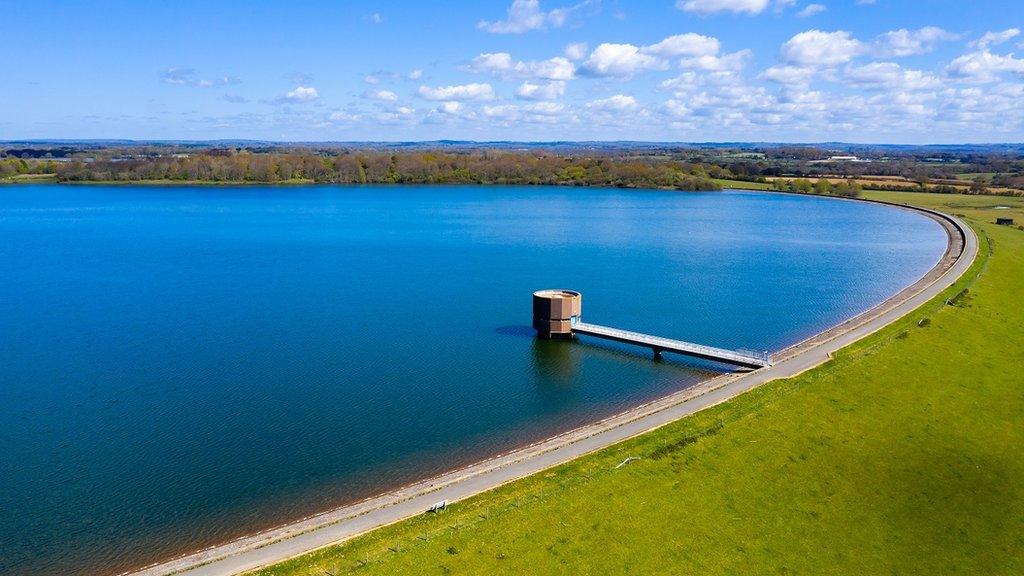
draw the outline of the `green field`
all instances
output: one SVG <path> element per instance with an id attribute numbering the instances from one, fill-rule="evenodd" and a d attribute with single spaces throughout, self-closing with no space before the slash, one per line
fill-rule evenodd
<path id="1" fill-rule="evenodd" d="M 943 296 L 895 324 L 839 353 L 832 362 L 795 378 L 767 384 L 750 393 L 630 441 L 454 505 L 440 514 L 420 516 L 258 572 L 263 575 L 388 574 L 895 574 L 1024 574 L 1024 305 L 1024 231 L 991 224 L 997 214 L 1024 221 L 1024 199 L 871 192 L 869 197 L 932 207 L 964 215 L 980 234 L 982 252 L 969 273 Z M 950 305 L 944 300 L 966 288 L 970 290 Z M 641 458 L 615 469 L 628 455 Z"/>
<path id="2" fill-rule="evenodd" d="M 992 180 L 999 173 L 991 172 L 985 173 L 965 173 L 957 174 L 955 178 L 962 180 L 972 181 L 979 178 L 983 181 L 987 182 Z"/>
<path id="3" fill-rule="evenodd" d="M 0 183 L 16 184 L 17 183 L 33 183 L 56 182 L 56 177 L 51 174 L 20 174 L 18 175 L 4 177 L 0 177 Z"/>
<path id="4" fill-rule="evenodd" d="M 771 183 L 766 183 L 723 179 L 713 179 L 713 181 L 725 188 L 753 190 L 774 190 L 774 185 Z"/>

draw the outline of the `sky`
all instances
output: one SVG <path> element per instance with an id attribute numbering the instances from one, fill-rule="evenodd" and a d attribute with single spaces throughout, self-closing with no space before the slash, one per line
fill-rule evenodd
<path id="1" fill-rule="evenodd" d="M 7 53 L 0 79 L 0 139 L 253 139 L 283 141 L 550 140 L 734 141 L 907 143 L 1024 142 L 1024 0 L 607 0 L 393 1 L 293 0 L 288 2 L 132 1 L 0 1 L 0 40 Z"/>

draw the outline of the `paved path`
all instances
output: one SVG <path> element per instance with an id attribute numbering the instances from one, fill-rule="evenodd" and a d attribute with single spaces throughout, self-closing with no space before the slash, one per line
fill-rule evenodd
<path id="1" fill-rule="evenodd" d="M 941 262 L 919 281 L 879 306 L 780 353 L 774 365 L 744 374 L 728 374 L 621 414 L 534 445 L 373 498 L 279 528 L 251 536 L 135 572 L 135 576 L 155 576 L 181 573 L 190 576 L 229 576 L 268 565 L 335 543 L 424 512 L 433 503 L 441 500 L 458 501 L 644 433 L 734 397 L 771 380 L 794 376 L 827 361 L 832 353 L 872 333 L 914 310 L 955 282 L 971 266 L 978 249 L 977 238 L 970 228 L 957 219 L 934 212 L 921 210 L 944 225 L 950 236 L 949 247 Z"/>

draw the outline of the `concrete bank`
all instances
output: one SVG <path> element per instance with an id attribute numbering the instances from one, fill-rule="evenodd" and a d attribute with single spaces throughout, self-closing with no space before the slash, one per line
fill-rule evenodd
<path id="1" fill-rule="evenodd" d="M 959 219 L 935 211 L 892 205 L 905 209 L 912 209 L 934 219 L 945 228 L 949 240 L 946 252 L 937 265 L 915 283 L 881 304 L 845 322 L 780 352 L 774 365 L 743 374 L 727 374 L 620 414 L 533 445 L 372 498 L 261 533 L 249 536 L 134 572 L 136 576 L 187 574 L 191 576 L 227 576 L 267 566 L 422 513 L 433 503 L 441 500 L 458 501 L 644 433 L 732 398 L 771 380 L 795 376 L 827 361 L 834 352 L 878 330 L 911 312 L 949 287 L 967 271 L 977 254 L 978 242 L 974 232 Z"/>

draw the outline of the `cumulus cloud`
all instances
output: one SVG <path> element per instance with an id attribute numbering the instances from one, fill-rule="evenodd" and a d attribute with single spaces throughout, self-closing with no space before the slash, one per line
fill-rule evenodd
<path id="1" fill-rule="evenodd" d="M 703 56 L 717 54 L 720 48 L 719 39 L 694 33 L 686 33 L 668 37 L 655 44 L 645 46 L 641 49 L 643 53 L 667 58 L 685 56 Z"/>
<path id="2" fill-rule="evenodd" d="M 680 66 L 684 68 L 701 70 L 715 72 L 737 72 L 743 69 L 747 60 L 752 56 L 752 52 L 748 49 L 718 56 L 714 55 L 705 55 L 692 58 L 685 58 L 680 61 Z"/>
<path id="3" fill-rule="evenodd" d="M 902 91 L 912 91 L 938 87 L 942 84 L 936 76 L 922 71 L 904 69 L 899 64 L 892 62 L 874 62 L 861 66 L 848 66 L 845 71 L 844 77 L 847 82 L 853 85 L 870 89 L 896 89 Z"/>
<path id="4" fill-rule="evenodd" d="M 987 83 L 999 80 L 1002 74 L 1009 73 L 1024 74 L 1024 59 L 1018 59 L 1013 54 L 1001 55 L 992 53 L 986 49 L 966 54 L 953 60 L 946 69 L 951 76 L 967 81 L 981 83 Z"/>
<path id="5" fill-rule="evenodd" d="M 808 5 L 801 10 L 795 14 L 799 17 L 804 18 L 812 16 L 826 11 L 827 9 L 825 5 L 813 3 Z"/>
<path id="6" fill-rule="evenodd" d="M 831 67 L 848 62 L 865 51 L 864 44 L 857 40 L 848 32 L 844 31 L 826 32 L 815 29 L 799 33 L 791 38 L 782 46 L 781 55 L 788 64 L 804 67 Z"/>
<path id="7" fill-rule="evenodd" d="M 363 98 L 385 101 L 391 101 L 393 102 L 398 100 L 398 96 L 394 92 L 387 90 L 378 90 L 376 91 L 368 91 L 363 93 Z"/>
<path id="8" fill-rule="evenodd" d="M 494 90 L 490 84 L 482 83 L 472 83 L 464 85 L 453 85 L 440 87 L 420 86 L 418 93 L 421 97 L 427 100 L 442 101 L 492 100 L 495 96 Z"/>
<path id="9" fill-rule="evenodd" d="M 1020 35 L 1020 30 L 1016 28 L 1011 28 L 1006 30 L 995 32 L 991 31 L 987 32 L 980 38 L 970 43 L 971 47 L 982 49 L 986 48 L 990 46 L 1004 43 Z"/>
<path id="10" fill-rule="evenodd" d="M 958 39 L 957 35 L 938 27 L 930 26 L 914 30 L 902 29 L 886 32 L 874 40 L 873 51 L 881 57 L 900 57 L 930 53 L 939 42 Z"/>
<path id="11" fill-rule="evenodd" d="M 647 69 L 664 69 L 668 67 L 662 59 L 642 52 L 640 48 L 631 44 L 623 44 L 603 43 L 593 51 L 583 65 L 583 70 L 589 74 L 599 76 L 630 77 L 639 71 Z"/>
<path id="12" fill-rule="evenodd" d="M 552 81 L 545 84 L 538 84 L 527 81 L 520 85 L 516 92 L 517 98 L 528 100 L 553 100 L 565 95 L 565 82 L 559 81 Z"/>
<path id="13" fill-rule="evenodd" d="M 465 106 L 463 103 L 455 101 L 442 102 L 437 108 L 436 111 L 447 115 L 462 115 L 465 110 Z"/>
<path id="14" fill-rule="evenodd" d="M 478 29 L 497 34 L 520 34 L 534 30 L 541 29 L 549 25 L 556 28 L 563 26 L 573 14 L 585 8 L 591 4 L 591 0 L 585 0 L 573 6 L 554 9 L 546 12 L 541 8 L 539 0 L 515 0 L 507 10 L 506 19 L 495 21 L 480 21 L 477 25 Z"/>
<path id="15" fill-rule="evenodd" d="M 417 80 L 421 79 L 423 75 L 423 71 L 419 69 L 416 69 L 409 72 L 406 76 L 407 79 L 412 80 Z"/>
<path id="16" fill-rule="evenodd" d="M 537 102 L 523 105 L 507 104 L 489 106 L 484 106 L 483 113 L 485 117 L 501 122 L 518 122 L 551 123 L 558 122 L 566 109 L 565 105 L 552 102 Z"/>
<path id="17" fill-rule="evenodd" d="M 638 104 L 635 98 L 632 96 L 620 94 L 615 95 L 607 98 L 594 100 L 587 103 L 586 107 L 591 110 L 608 112 L 625 111 L 631 110 L 637 108 Z"/>
<path id="18" fill-rule="evenodd" d="M 787 65 L 776 65 L 765 70 L 758 76 L 761 79 L 785 85 L 801 85 L 809 83 L 814 76 L 816 71 L 812 68 Z"/>
<path id="19" fill-rule="evenodd" d="M 723 12 L 754 14 L 758 14 L 764 11 L 770 4 L 769 0 L 677 0 L 676 4 L 677 8 L 684 11 L 701 14 L 711 14 Z"/>
<path id="20" fill-rule="evenodd" d="M 468 65 L 462 68 L 467 71 L 478 73 L 488 73 L 507 78 L 535 78 L 551 80 L 571 80 L 575 74 L 575 65 L 568 59 L 564 57 L 555 57 L 547 60 L 526 62 L 522 61 L 515 61 L 510 54 L 502 52 L 500 53 L 487 53 L 481 54 L 472 60 Z"/>
<path id="21" fill-rule="evenodd" d="M 280 100 L 284 102 L 295 103 L 308 103 L 316 100 L 320 97 L 315 87 L 297 86 L 296 88 L 286 93 Z"/>
<path id="22" fill-rule="evenodd" d="M 573 61 L 577 61 L 583 59 L 586 55 L 588 47 L 586 43 L 580 42 L 578 43 L 574 43 L 567 45 L 564 51 L 565 57 Z"/>

